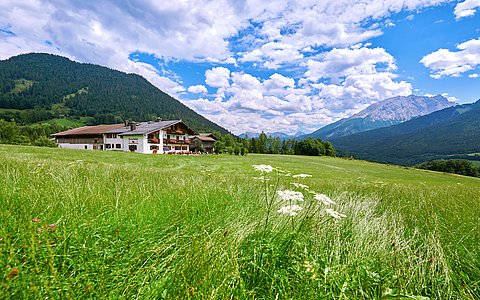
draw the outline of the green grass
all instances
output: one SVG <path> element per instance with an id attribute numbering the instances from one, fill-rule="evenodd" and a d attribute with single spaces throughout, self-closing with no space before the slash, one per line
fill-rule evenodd
<path id="1" fill-rule="evenodd" d="M 142 155 L 127 153 L 81 151 L 0 145 L 0 271 L 0 298 L 158 298 L 325 299 L 359 299 L 407 297 L 442 299 L 474 299 L 480 297 L 480 183 L 479 179 L 337 158 L 263 155 L 233 156 L 200 156 Z M 271 199 L 276 189 L 292 189 L 291 181 L 308 185 L 313 190 L 327 195 L 338 203 L 332 207 L 348 217 L 337 221 L 325 214 L 325 209 L 305 193 L 304 211 L 292 218 L 277 213 L 280 204 Z M 270 181 L 263 182 L 253 178 L 260 175 L 252 168 L 252 164 L 269 164 L 294 174 L 307 173 L 313 177 L 300 179 L 270 174 Z"/>
<path id="2" fill-rule="evenodd" d="M 41 124 L 54 124 L 66 127 L 74 128 L 78 127 L 85 126 L 85 120 L 79 119 L 81 120 L 77 120 L 68 118 L 54 118 L 56 119 L 45 120 L 47 121 L 38 122 Z"/>
<path id="3" fill-rule="evenodd" d="M 17 94 L 25 91 L 31 88 L 35 82 L 35 81 L 23 79 L 18 79 L 20 80 L 15 80 L 15 86 L 11 93 Z"/>

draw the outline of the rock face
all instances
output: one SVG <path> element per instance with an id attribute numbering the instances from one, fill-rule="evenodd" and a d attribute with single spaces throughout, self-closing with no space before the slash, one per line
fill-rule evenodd
<path id="1" fill-rule="evenodd" d="M 440 95 L 432 97 L 411 95 L 409 96 L 400 96 L 387 99 L 371 105 L 362 111 L 350 117 L 350 119 L 361 118 L 367 118 L 373 121 L 396 121 L 403 122 L 411 119 L 415 117 L 426 115 L 438 110 L 440 110 L 455 105 L 455 103 L 449 101 L 444 97 Z"/>
<path id="2" fill-rule="evenodd" d="M 398 124 L 420 116 L 427 115 L 433 112 L 455 105 L 455 103 L 448 101 L 445 97 L 438 95 L 432 97 L 411 95 L 409 96 L 399 96 L 390 98 L 371 105 L 360 112 L 348 118 L 343 119 L 323 127 L 313 133 L 303 136 L 302 138 L 310 137 L 314 138 L 329 139 L 336 138 L 370 130 Z"/>

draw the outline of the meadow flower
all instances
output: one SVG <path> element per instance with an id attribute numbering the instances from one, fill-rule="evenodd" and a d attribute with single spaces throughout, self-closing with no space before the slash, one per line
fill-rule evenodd
<path id="1" fill-rule="evenodd" d="M 337 204 L 333 201 L 327 196 L 323 194 L 315 194 L 314 199 L 321 202 L 325 205 L 328 206 L 332 204 Z"/>
<path id="2" fill-rule="evenodd" d="M 289 206 L 284 206 L 277 211 L 278 212 L 284 214 L 286 214 L 290 216 L 295 216 L 299 213 L 297 212 L 303 210 L 303 207 L 301 207 L 297 205 L 287 205 Z"/>
<path id="3" fill-rule="evenodd" d="M 35 217 L 35 218 L 32 219 L 32 222 L 35 223 L 40 223 L 41 221 L 39 219 Z"/>
<path id="4" fill-rule="evenodd" d="M 294 178 L 301 178 L 312 177 L 312 175 L 308 174 L 298 174 L 291 176 Z"/>
<path id="5" fill-rule="evenodd" d="M 309 188 L 308 186 L 300 183 L 292 182 L 291 184 L 295 186 L 297 188 L 302 188 L 308 190 Z"/>
<path id="6" fill-rule="evenodd" d="M 259 177 L 253 177 L 253 179 L 263 181 L 268 181 L 271 179 L 267 178 L 263 177 L 265 176 L 261 176 Z"/>
<path id="7" fill-rule="evenodd" d="M 290 190 L 279 190 L 278 189 L 277 194 L 280 199 L 280 200 L 287 201 L 304 201 L 304 197 L 302 193 Z"/>
<path id="8" fill-rule="evenodd" d="M 267 165 L 261 164 L 263 165 L 253 165 L 254 169 L 257 171 L 264 173 L 269 173 L 273 171 L 273 167 L 271 165 Z"/>
<path id="9" fill-rule="evenodd" d="M 347 216 L 345 215 L 340 213 L 332 209 L 326 209 L 326 212 L 331 216 L 336 219 L 340 219 L 339 220 L 343 217 L 344 218 Z"/>

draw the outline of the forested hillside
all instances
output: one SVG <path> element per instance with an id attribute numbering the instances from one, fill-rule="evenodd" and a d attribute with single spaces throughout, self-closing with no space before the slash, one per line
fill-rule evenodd
<path id="1" fill-rule="evenodd" d="M 14 119 L 17 123 L 28 124 L 51 119 L 66 119 L 75 120 L 80 124 L 116 123 L 128 119 L 138 121 L 145 121 L 160 117 L 164 119 L 182 119 L 190 126 L 196 130 L 217 131 L 227 133 L 225 129 L 201 116 L 175 99 L 158 89 L 141 76 L 134 74 L 129 74 L 96 65 L 77 63 L 63 57 L 47 54 L 23 54 L 0 62 L 0 118 L 8 120 Z"/>
<path id="2" fill-rule="evenodd" d="M 475 103 L 452 107 L 396 125 L 351 135 L 331 140 L 335 147 L 341 154 L 351 154 L 363 159 L 398 164 L 410 165 L 434 159 L 454 157 L 459 158 L 471 154 L 480 153 L 480 100 Z"/>

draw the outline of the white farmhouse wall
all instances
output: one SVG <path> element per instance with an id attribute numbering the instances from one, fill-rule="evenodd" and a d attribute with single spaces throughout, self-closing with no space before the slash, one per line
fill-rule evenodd
<path id="1" fill-rule="evenodd" d="M 80 149 L 85 150 L 83 149 L 89 150 L 93 150 L 93 145 L 91 144 L 78 144 L 62 143 L 58 143 L 58 147 L 61 148 L 76 149 Z"/>

